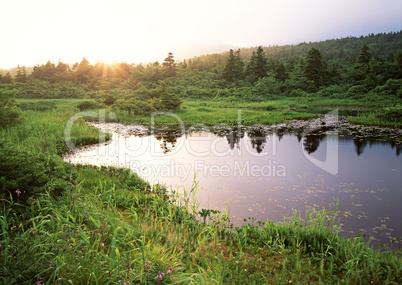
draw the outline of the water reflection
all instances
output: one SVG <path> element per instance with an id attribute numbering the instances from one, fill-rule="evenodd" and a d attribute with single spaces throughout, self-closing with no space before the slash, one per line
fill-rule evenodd
<path id="1" fill-rule="evenodd" d="M 226 138 L 229 146 L 232 151 L 235 148 L 240 148 L 239 144 L 246 135 L 249 138 L 252 148 L 259 154 L 263 152 L 267 139 L 270 135 L 275 134 L 280 142 L 285 134 L 290 134 L 295 135 L 299 143 L 303 140 L 303 146 L 305 151 L 309 154 L 316 152 L 319 147 L 321 142 L 325 139 L 327 133 L 333 131 L 335 128 L 324 127 L 307 132 L 303 129 L 295 130 L 288 130 L 281 128 L 274 130 L 267 130 L 263 127 L 243 128 L 233 128 L 227 127 L 223 129 L 212 129 L 207 131 L 221 138 Z M 401 153 L 402 145 L 391 138 L 392 139 L 385 140 L 369 134 L 363 136 L 361 133 L 359 136 L 349 134 L 347 130 L 338 131 L 342 136 L 351 137 L 355 147 L 355 151 L 358 157 L 363 153 L 367 145 L 371 146 L 378 145 L 384 145 L 389 146 L 396 151 L 397 157 Z M 166 129 L 162 130 L 157 130 L 153 132 L 154 137 L 160 142 L 160 146 L 165 155 L 174 149 L 179 138 L 183 136 L 190 136 L 198 131 L 194 131 L 184 134 L 184 132 L 179 130 L 171 130 Z M 145 133 L 135 135 L 140 137 L 149 136 L 149 132 Z"/>
<path id="2" fill-rule="evenodd" d="M 126 126 L 115 127 L 111 124 L 97 125 L 102 131 L 113 132 L 113 140 L 102 145 L 91 146 L 65 158 L 68 162 L 129 167 L 145 179 L 153 183 L 162 183 L 174 189 L 191 188 L 195 172 L 199 183 L 198 196 L 202 207 L 223 210 L 229 201 L 231 205 L 231 222 L 237 226 L 242 225 L 243 219 L 252 216 L 260 220 L 282 221 L 284 216 L 292 215 L 292 208 L 300 210 L 325 208 L 331 211 L 334 207 L 334 198 L 339 200 L 339 231 L 347 235 L 354 235 L 364 233 L 378 241 L 388 243 L 391 237 L 402 236 L 402 213 L 401 209 L 402 197 L 400 190 L 402 165 L 399 155 L 401 149 L 400 134 L 393 135 L 390 139 L 384 140 L 382 133 L 361 132 L 355 128 L 340 128 L 322 127 L 310 129 L 282 126 L 269 127 L 261 126 L 232 128 L 223 126 L 212 129 L 202 128 L 183 131 L 163 129 L 152 133 L 148 130 Z M 325 152 L 332 138 L 339 138 L 339 173 L 335 175 L 330 174 L 313 164 L 306 156 L 312 155 L 325 162 Z M 133 128 L 141 130 L 130 132 Z"/>

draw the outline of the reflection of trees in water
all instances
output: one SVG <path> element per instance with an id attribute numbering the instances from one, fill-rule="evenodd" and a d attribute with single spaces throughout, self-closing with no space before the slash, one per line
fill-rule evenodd
<path id="1" fill-rule="evenodd" d="M 396 145 L 396 154 L 398 157 L 402 149 L 402 145 L 401 144 L 397 144 L 399 145 Z"/>
<path id="2" fill-rule="evenodd" d="M 225 136 L 226 137 L 231 150 L 233 150 L 236 145 L 237 147 L 238 148 L 239 148 L 239 144 L 240 140 L 244 137 L 245 132 L 238 129 L 235 129 Z"/>
<path id="3" fill-rule="evenodd" d="M 280 142 L 283 137 L 285 133 L 285 130 L 283 129 L 277 129 L 276 132 L 275 132 L 278 138 L 278 142 L 279 140 Z"/>
<path id="4" fill-rule="evenodd" d="M 367 141 L 364 139 L 358 138 L 354 138 L 353 140 L 355 147 L 356 154 L 359 156 L 363 153 L 364 150 L 367 145 Z"/>
<path id="5" fill-rule="evenodd" d="M 247 135 L 249 136 L 252 146 L 252 148 L 256 150 L 258 152 L 256 153 L 261 153 L 263 149 L 267 139 L 267 135 L 265 131 L 262 129 L 252 129 L 247 131 Z"/>
<path id="6" fill-rule="evenodd" d="M 241 129 L 237 128 L 232 129 L 227 127 L 226 129 L 212 132 L 219 137 L 226 138 L 231 150 L 232 150 L 236 147 L 239 148 L 239 143 L 245 137 L 246 132 L 250 140 L 253 149 L 257 150 L 257 153 L 261 153 L 263 150 L 267 140 L 268 132 L 262 128 Z M 352 138 L 355 148 L 356 153 L 359 157 L 363 153 L 368 143 L 370 145 L 376 145 L 391 146 L 391 148 L 396 150 L 396 154 L 398 157 L 402 150 L 402 145 L 396 143 L 392 140 L 384 141 L 379 141 L 378 138 L 372 137 L 358 137 L 348 136 L 350 141 Z M 318 149 L 321 142 L 325 137 L 326 128 L 319 128 L 321 129 L 310 132 L 306 135 L 303 136 L 303 130 L 300 130 L 294 133 L 299 143 L 304 137 L 303 144 L 304 149 L 310 154 L 315 152 Z M 183 132 L 179 130 L 163 130 L 154 132 L 155 138 L 159 141 L 161 141 L 161 149 L 165 154 L 173 150 L 177 142 L 177 139 L 183 135 Z M 286 132 L 286 130 L 281 129 L 277 129 L 275 133 L 280 141 Z"/>
<path id="7" fill-rule="evenodd" d="M 161 142 L 160 146 L 164 154 L 165 154 L 173 150 L 174 147 L 177 142 L 177 138 L 181 137 L 183 132 L 179 131 L 170 131 L 166 130 L 166 131 L 155 132 L 154 135 L 157 140 Z"/>
<path id="8" fill-rule="evenodd" d="M 297 132 L 296 135 L 298 142 L 299 143 L 300 143 L 303 137 L 303 131 L 301 130 Z"/>
<path id="9" fill-rule="evenodd" d="M 353 140 L 355 147 L 356 153 L 358 156 L 362 154 L 368 143 L 370 147 L 376 145 L 381 145 L 385 147 L 389 146 L 393 149 L 395 148 L 397 157 L 400 154 L 402 149 L 402 145 L 400 144 L 394 143 L 396 142 L 392 140 L 384 141 L 379 141 L 378 138 L 372 137 L 366 137 L 362 138 L 361 137 L 357 138 L 353 138 Z"/>
<path id="10" fill-rule="evenodd" d="M 307 135 L 306 134 L 303 144 L 304 148 L 308 153 L 309 154 L 313 153 L 317 150 L 319 146 L 321 141 L 325 138 L 326 135 L 324 134 L 311 133 Z"/>

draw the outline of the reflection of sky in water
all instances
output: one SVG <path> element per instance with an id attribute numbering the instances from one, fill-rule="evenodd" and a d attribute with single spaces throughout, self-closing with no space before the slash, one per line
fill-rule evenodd
<path id="1" fill-rule="evenodd" d="M 160 135 L 138 136 L 124 136 L 114 133 L 112 141 L 102 145 L 86 147 L 75 155 L 67 156 L 66 160 L 76 163 L 90 163 L 96 165 L 109 165 L 129 167 L 151 183 L 161 183 L 179 189 L 191 187 L 195 171 L 199 182 L 197 196 L 201 203 L 201 208 L 212 208 L 222 210 L 230 202 L 231 222 L 238 226 L 243 224 L 243 219 L 251 216 L 261 220 L 282 221 L 284 216 L 291 215 L 293 209 L 301 210 L 324 207 L 330 210 L 334 208 L 334 199 L 339 199 L 339 204 L 341 231 L 348 235 L 363 232 L 367 234 L 374 233 L 375 238 L 383 242 L 389 242 L 390 237 L 402 236 L 402 198 L 401 159 L 387 142 L 368 142 L 345 135 L 339 137 L 339 172 L 335 175 L 330 174 L 316 166 L 307 159 L 305 154 L 320 160 L 325 160 L 328 136 L 321 134 L 305 138 L 292 134 L 267 134 L 248 131 L 230 141 L 230 135 L 222 136 L 207 132 L 195 132 L 184 136 L 172 137 Z"/>

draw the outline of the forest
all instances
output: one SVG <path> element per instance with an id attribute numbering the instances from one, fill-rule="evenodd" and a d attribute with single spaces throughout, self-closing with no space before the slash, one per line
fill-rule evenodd
<path id="1" fill-rule="evenodd" d="M 205 55 L 177 62 L 170 51 L 161 64 L 157 61 L 144 64 L 129 64 L 124 62 L 108 64 L 100 61 L 92 64 L 84 58 L 72 65 L 61 62 L 55 63 L 49 61 L 45 64 L 37 65 L 32 68 L 20 66 L 7 72 L 3 70 L 0 78 L 1 88 L 9 90 L 15 89 L 16 98 L 41 98 L 45 99 L 66 98 L 88 98 L 87 106 L 108 106 L 135 114 L 144 115 L 154 110 L 177 110 L 184 99 L 202 99 L 200 100 L 258 102 L 283 98 L 317 98 L 350 99 L 368 102 L 398 104 L 402 98 L 402 31 L 357 37 L 351 37 L 314 43 L 301 43 L 297 45 L 262 47 L 234 50 L 219 54 Z"/>

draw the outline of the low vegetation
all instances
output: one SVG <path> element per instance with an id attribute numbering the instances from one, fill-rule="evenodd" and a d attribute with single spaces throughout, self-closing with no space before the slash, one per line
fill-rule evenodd
<path id="1" fill-rule="evenodd" d="M 99 120 L 100 108 L 105 110 L 103 120 L 171 127 L 197 125 L 275 124 L 294 119 L 307 119 L 337 108 L 354 123 L 401 128 L 402 68 L 402 53 L 399 49 L 402 32 L 291 46 L 249 49 L 196 58 L 176 64 L 171 52 L 161 65 L 156 61 L 145 66 L 123 63 L 106 64 L 99 62 L 93 66 L 85 59 L 71 66 L 61 62 L 36 65 L 28 75 L 26 67 L 19 67 L 14 78 L 9 72 L 0 78 L 0 283 L 8 284 L 245 284 L 402 284 L 402 265 L 401 250 L 388 245 L 376 248 L 364 243 L 362 237 L 347 239 L 336 232 L 334 212 L 312 212 L 302 219 L 295 210 L 294 217 L 281 223 L 261 222 L 248 217 L 242 227 L 235 228 L 230 224 L 228 212 L 198 208 L 196 197 L 197 184 L 181 193 L 167 190 L 157 185 L 153 188 L 127 169 L 111 168 L 67 164 L 60 156 L 70 150 L 66 143 L 65 128 L 70 119 L 75 118 L 70 135 L 72 145 L 81 146 L 107 140 L 109 136 L 88 125 L 83 117 L 72 117 L 78 112 L 90 114 L 85 120 Z"/>
<path id="2" fill-rule="evenodd" d="M 261 222 L 250 218 L 245 220 L 244 226 L 235 228 L 230 224 L 227 212 L 199 208 L 195 196 L 197 185 L 183 193 L 169 192 L 158 186 L 151 189 L 148 184 L 126 169 L 73 165 L 66 164 L 58 155 L 65 151 L 63 132 L 66 123 L 78 102 L 61 100 L 53 110 L 38 111 L 32 110 L 22 111 L 23 122 L 14 126 L 0 129 L 0 175 L 1 179 L 0 222 L 0 280 L 6 284 L 104 284 L 108 283 L 121 284 L 197 284 L 201 283 L 222 284 L 244 283 L 273 284 L 293 283 L 298 284 L 396 284 L 402 282 L 402 265 L 401 252 L 385 245 L 382 249 L 376 249 L 364 243 L 362 238 L 347 239 L 336 233 L 333 212 L 312 212 L 302 219 L 295 210 L 294 217 L 281 223 Z M 88 126 L 83 120 L 76 120 L 73 131 L 74 142 L 78 144 L 92 143 L 99 140 L 99 131 Z M 205 108 L 202 112 L 209 113 L 215 107 L 195 101 L 184 103 L 183 107 L 198 109 Z M 288 108 L 287 102 L 266 103 L 265 108 Z M 247 107 L 253 110 L 252 102 Z"/>

